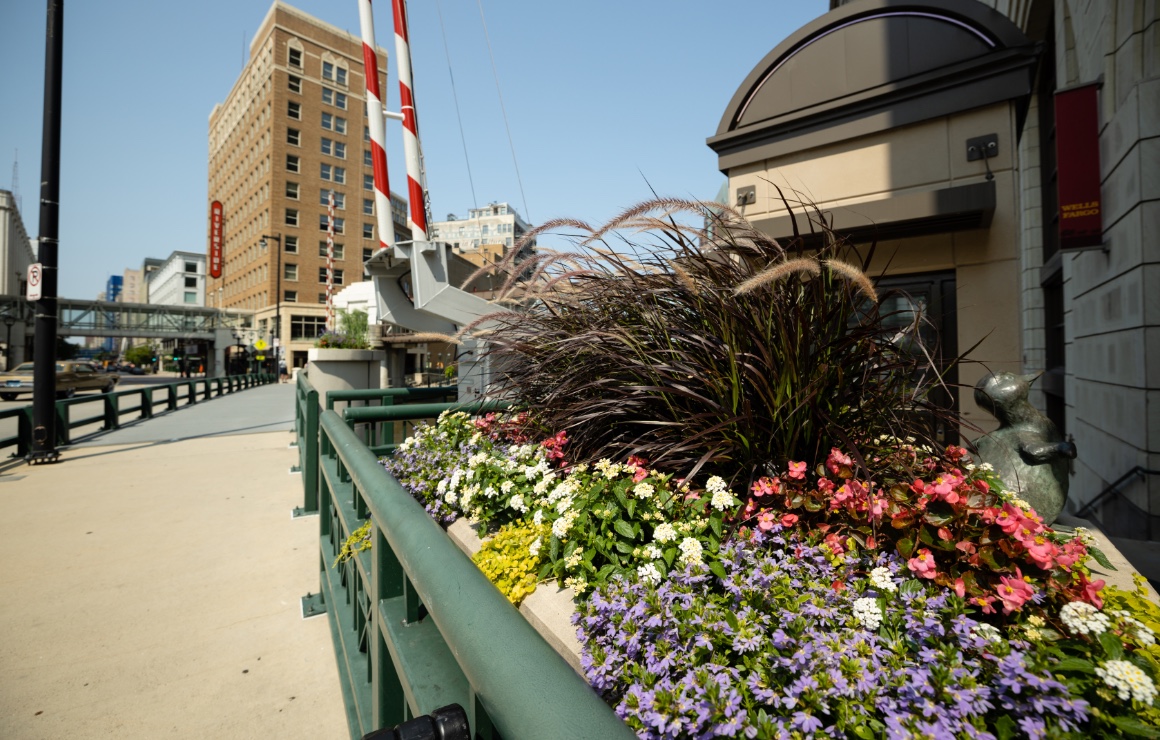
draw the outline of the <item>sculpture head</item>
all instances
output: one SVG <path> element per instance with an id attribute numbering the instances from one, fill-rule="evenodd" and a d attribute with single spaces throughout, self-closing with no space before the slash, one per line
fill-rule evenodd
<path id="1" fill-rule="evenodd" d="M 977 404 L 1002 422 L 1010 416 L 1007 412 L 1020 403 L 1026 401 L 1030 387 L 1041 374 L 1019 375 L 1007 371 L 984 376 L 976 385 L 974 397 Z"/>

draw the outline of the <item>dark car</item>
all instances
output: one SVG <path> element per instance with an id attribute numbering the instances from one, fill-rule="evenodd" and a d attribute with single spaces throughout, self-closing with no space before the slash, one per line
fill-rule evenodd
<path id="1" fill-rule="evenodd" d="M 97 390 L 107 393 L 112 391 L 119 380 L 119 376 L 107 373 L 90 363 L 73 361 L 56 362 L 56 395 L 61 398 L 71 398 L 80 390 Z M 25 362 L 8 372 L 0 373 L 0 399 L 7 401 L 16 400 L 19 394 L 31 394 L 33 390 L 33 382 L 34 362 Z"/>

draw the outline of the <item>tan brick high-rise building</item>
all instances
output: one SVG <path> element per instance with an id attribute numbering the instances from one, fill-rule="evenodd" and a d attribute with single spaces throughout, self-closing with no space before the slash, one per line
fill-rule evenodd
<path id="1" fill-rule="evenodd" d="M 250 45 L 250 59 L 223 103 L 216 105 L 209 117 L 209 175 L 207 205 L 221 200 L 224 215 L 222 277 L 208 280 L 206 305 L 254 310 L 256 335 L 272 340 L 276 322 L 291 365 L 301 365 L 325 322 L 327 197 L 332 190 L 336 199 L 335 290 L 363 279 L 362 261 L 377 247 L 361 39 L 275 0 Z M 397 240 L 409 239 L 405 201 L 392 193 L 392 214 Z M 385 91 L 387 54 L 379 48 L 380 84 Z"/>

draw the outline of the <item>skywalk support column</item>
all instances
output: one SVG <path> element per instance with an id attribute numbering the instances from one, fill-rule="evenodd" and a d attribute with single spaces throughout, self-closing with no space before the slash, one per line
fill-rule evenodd
<path id="1" fill-rule="evenodd" d="M 42 297 L 35 305 L 33 423 L 32 446 L 27 458 L 31 462 L 55 462 L 59 455 L 56 449 L 56 421 L 55 412 L 56 378 L 55 372 L 57 327 L 59 187 L 60 161 L 63 10 L 63 0 L 48 0 L 47 7 L 45 77 L 38 249 L 38 260 L 42 266 Z"/>

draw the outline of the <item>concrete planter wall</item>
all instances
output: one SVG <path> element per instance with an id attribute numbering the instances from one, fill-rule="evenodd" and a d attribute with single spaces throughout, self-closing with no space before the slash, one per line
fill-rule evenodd
<path id="1" fill-rule="evenodd" d="M 324 404 L 326 395 L 328 391 L 379 388 L 381 363 L 385 360 L 385 352 L 380 350 L 314 348 L 309 350 L 307 374 L 311 384 L 318 391 L 320 402 Z"/>

